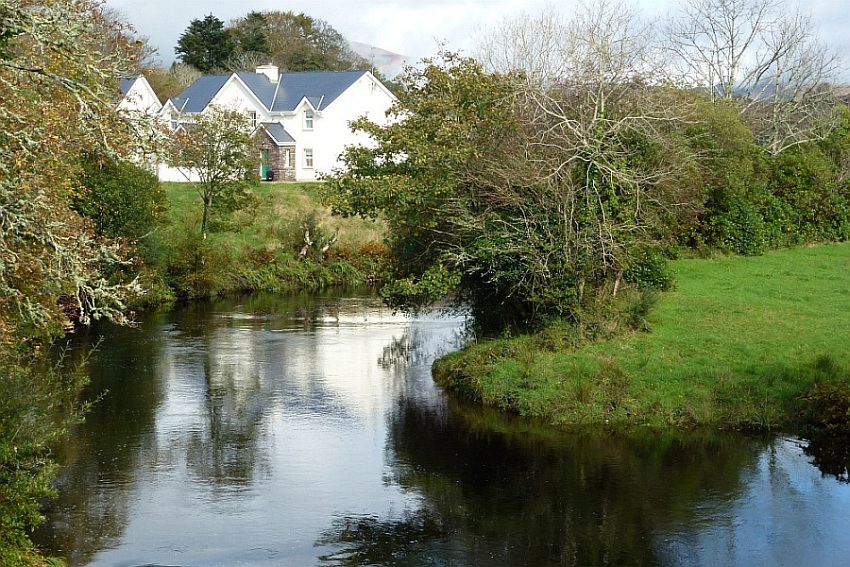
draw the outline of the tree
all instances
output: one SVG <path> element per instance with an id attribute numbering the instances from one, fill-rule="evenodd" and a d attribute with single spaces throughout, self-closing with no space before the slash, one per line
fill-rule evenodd
<path id="1" fill-rule="evenodd" d="M 95 236 L 86 220 L 70 208 L 73 195 L 80 189 L 76 181 L 81 154 L 94 151 L 117 158 L 130 153 L 135 146 L 132 127 L 115 110 L 115 93 L 119 80 L 139 59 L 138 46 L 126 32 L 126 27 L 104 15 L 101 3 L 93 0 L 0 0 L 0 564 L 12 567 L 41 564 L 28 537 L 41 518 L 40 505 L 51 493 L 51 448 L 76 414 L 74 407 L 84 382 L 79 376 L 60 375 L 41 359 L 45 346 L 75 322 L 86 323 L 102 317 L 128 323 L 126 296 L 141 291 L 136 283 L 110 279 L 106 276 L 125 261 L 116 242 Z"/>
<path id="2" fill-rule="evenodd" d="M 200 72 L 192 66 L 184 63 L 173 62 L 169 68 L 157 67 L 152 68 L 147 71 L 146 77 L 162 103 L 178 95 L 194 82 L 202 76 Z"/>
<path id="3" fill-rule="evenodd" d="M 552 3 L 546 3 L 538 18 L 526 13 L 502 20 L 497 26 L 485 28 L 478 34 L 476 41 L 475 56 L 488 70 L 500 72 L 513 71 L 522 71 L 529 81 L 541 86 L 551 81 L 563 80 L 567 72 L 562 55 L 569 52 L 567 24 Z"/>
<path id="4" fill-rule="evenodd" d="M 489 62 L 507 61 L 511 66 L 487 74 L 477 62 L 451 56 L 404 76 L 405 89 L 394 112 L 396 119 L 383 129 L 364 121 L 354 124 L 374 137 L 376 147 L 350 149 L 344 159 L 349 170 L 336 173 L 328 185 L 336 211 L 369 215 L 377 210 L 388 216 L 397 279 L 383 291 L 399 306 L 420 306 L 450 290 L 472 307 L 479 323 L 498 328 L 507 326 L 534 327 L 554 318 L 576 319 L 583 306 L 598 294 L 615 295 L 640 263 L 656 257 L 666 220 L 676 215 L 689 153 L 676 132 L 689 99 L 650 82 L 646 71 L 656 68 L 650 34 L 636 16 L 612 1 L 601 1 L 577 11 L 569 21 L 523 19 L 520 24 L 544 23 L 553 30 L 552 54 L 535 55 L 532 67 L 513 68 L 523 57 L 491 55 Z M 533 29 L 522 31 L 526 37 L 539 37 Z M 499 39 L 491 45 L 516 45 Z M 507 31 L 516 38 L 516 26 Z"/>
<path id="5" fill-rule="evenodd" d="M 97 235 L 115 239 L 122 238 L 135 241 L 148 235 L 156 229 L 166 209 L 167 201 L 156 175 L 132 163 L 96 154 L 86 154 L 83 158 L 79 177 L 82 187 L 80 192 L 74 195 L 72 202 L 75 210 L 92 221 Z"/>
<path id="6" fill-rule="evenodd" d="M 244 66 L 254 64 L 261 53 L 276 65 L 288 71 L 369 69 L 369 63 L 352 51 L 344 37 L 328 23 L 302 13 L 296 14 L 291 11 L 253 12 L 231 23 L 230 31 L 239 39 L 234 59 L 231 63 L 233 70 L 244 70 Z M 254 54 L 249 57 L 245 54 Z"/>
<path id="7" fill-rule="evenodd" d="M 97 150 L 113 156 L 133 151 L 135 146 L 133 130 L 114 110 L 114 94 L 118 80 L 135 57 L 134 42 L 104 41 L 106 22 L 95 3 L 64 0 L 32 1 L 0 3 L 8 39 L 0 64 L 0 208 L 0 346 L 15 342 L 14 336 L 57 333 L 67 325 L 69 314 L 84 323 L 94 318 L 109 317 L 124 320 L 123 295 L 129 288 L 104 280 L 99 273 L 103 267 L 121 261 L 117 247 L 106 241 L 98 242 L 69 204 L 74 190 L 75 169 L 80 153 Z M 127 37 L 118 29 L 111 39 Z"/>
<path id="8" fill-rule="evenodd" d="M 231 23 L 230 28 L 235 39 L 237 53 L 248 53 L 253 52 L 268 55 L 270 54 L 269 34 L 270 28 L 269 22 L 267 17 L 263 12 L 252 11 L 245 16 L 237 19 Z"/>
<path id="9" fill-rule="evenodd" d="M 201 235 L 206 238 L 210 217 L 214 211 L 231 212 L 245 206 L 251 197 L 249 189 L 257 179 L 258 158 L 248 121 L 243 113 L 214 107 L 209 112 L 195 116 L 193 121 L 177 132 L 175 139 L 175 150 L 172 155 L 172 164 L 186 171 L 187 179 L 193 171 L 200 179 L 199 183 L 191 184 L 202 202 L 203 210 L 201 224 Z"/>
<path id="10" fill-rule="evenodd" d="M 832 91 L 828 86 L 835 78 L 840 63 L 835 52 L 826 48 L 819 40 L 810 17 L 791 9 L 781 0 L 688 0 L 681 3 L 679 12 L 668 22 L 666 48 L 672 55 L 682 83 L 700 88 L 714 100 L 736 100 L 743 116 L 747 117 L 761 145 L 774 155 L 794 145 L 823 138 L 834 124 Z"/>
<path id="11" fill-rule="evenodd" d="M 389 243 L 395 270 L 395 282 L 383 290 L 389 302 L 398 308 L 417 309 L 451 293 L 463 294 L 460 288 L 461 267 L 447 258 L 458 236 L 450 225 L 448 212 L 454 200 L 462 198 L 465 176 L 475 175 L 477 158 L 492 146 L 495 133 L 507 130 L 511 121 L 511 84 L 501 77 L 486 75 L 473 61 L 445 53 L 439 61 L 428 60 L 423 70 L 411 69 L 400 79 L 404 86 L 389 125 L 382 127 L 363 118 L 352 126 L 371 135 L 377 143 L 374 147 L 351 147 L 343 156 L 346 167 L 327 181 L 327 196 L 336 212 L 344 215 L 383 216 L 389 224 Z"/>
<path id="12" fill-rule="evenodd" d="M 224 23 L 213 15 L 209 14 L 202 20 L 196 19 L 191 21 L 189 26 L 179 38 L 175 51 L 181 61 L 194 67 L 202 73 L 208 73 L 214 70 L 225 68 L 226 62 L 233 54 L 235 50 L 235 43 L 230 31 L 224 28 Z"/>

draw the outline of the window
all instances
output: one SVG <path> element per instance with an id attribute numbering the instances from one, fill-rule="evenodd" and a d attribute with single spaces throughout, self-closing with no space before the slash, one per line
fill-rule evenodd
<path id="1" fill-rule="evenodd" d="M 314 126 L 314 119 L 315 115 L 313 110 L 307 109 L 304 114 L 304 130 L 312 130 Z"/>
<path id="2" fill-rule="evenodd" d="M 304 168 L 313 168 L 314 159 L 313 150 L 309 148 L 304 150 Z"/>
<path id="3" fill-rule="evenodd" d="M 256 128 L 257 124 L 257 112 L 255 111 L 249 111 L 248 114 L 250 125 L 252 128 Z"/>
<path id="4" fill-rule="evenodd" d="M 171 111 L 170 114 L 170 126 L 171 130 L 176 130 L 178 126 L 178 115 L 176 111 Z"/>
<path id="5" fill-rule="evenodd" d="M 287 149 L 283 152 L 283 168 L 285 169 L 289 169 L 291 168 L 290 159 L 290 151 L 291 150 Z M 294 155 L 293 158 L 294 160 Z"/>

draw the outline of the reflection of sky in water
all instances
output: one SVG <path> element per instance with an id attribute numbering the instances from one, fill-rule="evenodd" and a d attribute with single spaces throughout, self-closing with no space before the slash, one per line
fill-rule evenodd
<path id="1" fill-rule="evenodd" d="M 694 525 L 659 536 L 657 544 L 666 563 L 672 565 L 695 566 L 737 565 L 751 567 L 821 567 L 850 565 L 850 518 L 850 487 L 830 477 L 822 476 L 808 461 L 801 451 L 799 441 L 792 439 L 779 439 L 761 454 L 755 464 L 740 473 L 744 490 L 732 502 L 714 501 L 709 494 Z"/>
<path id="2" fill-rule="evenodd" d="M 148 446 L 140 447 L 146 466 L 137 469 L 129 520 L 118 548 L 99 552 L 91 565 L 181 564 L 196 565 L 251 565 L 258 562 L 312 565 L 316 558 L 315 539 L 337 514 L 394 515 L 416 505 L 416 497 L 385 481 L 389 465 L 385 464 L 387 412 L 393 411 L 399 392 L 411 387 L 400 368 L 408 365 L 386 363 L 387 347 L 436 334 L 454 338 L 457 321 L 433 317 L 414 321 L 356 302 L 354 313 L 337 307 L 304 333 L 302 321 L 237 313 L 229 316 L 199 337 L 183 333 L 179 325 L 167 328 L 159 375 L 163 396 Z M 418 387 L 435 391 L 429 372 L 425 372 Z M 432 357 L 410 357 L 415 364 L 430 365 Z M 234 550 L 233 534 L 239 534 L 239 551 Z"/>
<path id="3" fill-rule="evenodd" d="M 107 397 L 92 435 L 105 440 L 87 456 L 81 448 L 79 484 L 63 487 L 66 496 L 75 496 L 57 518 L 56 532 L 72 532 L 75 537 L 62 537 L 72 566 L 133 567 L 140 565 L 232 566 L 315 565 L 319 557 L 347 547 L 339 526 L 362 526 L 350 549 L 390 553 L 384 565 L 520 565 L 528 553 L 547 564 L 588 564 L 610 552 L 608 563 L 697 566 L 850 565 L 850 540 L 846 534 L 850 487 L 820 476 L 793 440 L 751 444 L 742 436 L 727 443 L 679 450 L 674 443 L 653 457 L 654 445 L 599 444 L 565 436 L 564 442 L 536 440 L 533 434 L 495 431 L 510 420 L 491 421 L 480 408 L 447 402 L 431 379 L 430 361 L 459 344 L 460 320 L 429 317 L 412 320 L 388 312 L 369 300 L 308 303 L 290 312 L 251 312 L 226 306 L 227 311 L 169 314 L 170 322 L 145 334 L 157 347 L 127 352 L 148 355 L 145 374 L 121 405 Z M 149 395 L 135 427 L 126 427 L 142 392 Z M 122 379 L 133 380 L 138 363 L 117 366 Z M 126 408 L 128 415 L 113 415 L 109 407 Z M 380 548 L 393 529 L 397 538 Z"/>

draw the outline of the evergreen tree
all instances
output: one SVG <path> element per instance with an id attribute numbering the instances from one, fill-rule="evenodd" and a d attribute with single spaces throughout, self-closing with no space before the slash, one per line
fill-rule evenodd
<path id="1" fill-rule="evenodd" d="M 203 20 L 195 19 L 180 37 L 175 52 L 181 61 L 194 67 L 203 73 L 207 73 L 225 66 L 226 61 L 235 53 L 235 42 L 231 32 L 224 27 L 224 22 L 209 13 Z"/>

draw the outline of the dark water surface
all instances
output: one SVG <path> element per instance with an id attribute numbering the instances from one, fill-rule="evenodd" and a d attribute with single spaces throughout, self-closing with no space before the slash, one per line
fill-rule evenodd
<path id="1" fill-rule="evenodd" d="M 58 483 L 61 493 L 37 539 L 51 553 L 66 557 L 70 566 L 136 567 L 141 565 L 220 566 L 336 565 L 459 566 L 637 565 L 850 566 L 850 485 L 823 474 L 808 461 L 797 439 L 695 434 L 679 438 L 649 434 L 627 437 L 562 434 L 448 399 L 430 380 L 430 362 L 462 343 L 462 319 L 393 316 L 371 298 L 255 297 L 238 301 L 197 304 L 173 313 L 150 316 L 141 331 L 108 327 L 76 340 L 73 349 L 78 354 L 101 333 L 105 338 L 91 360 L 92 393 L 107 392 L 59 455 L 64 464 Z"/>

